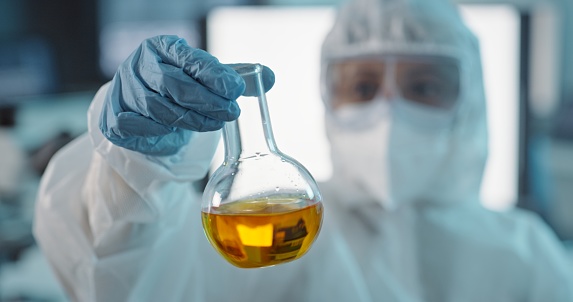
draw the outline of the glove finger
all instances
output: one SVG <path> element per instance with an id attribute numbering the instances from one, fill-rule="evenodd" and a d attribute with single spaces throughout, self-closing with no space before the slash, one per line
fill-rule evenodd
<path id="1" fill-rule="evenodd" d="M 161 62 L 178 67 L 183 69 L 186 74 L 190 76 L 216 94 L 227 99 L 236 99 L 243 93 L 245 86 L 243 79 L 230 67 L 220 63 L 218 59 L 201 49 L 190 47 L 185 40 L 174 36 L 160 36 L 144 41 L 144 49 L 152 51 L 154 50 L 161 60 Z"/>
<path id="2" fill-rule="evenodd" d="M 172 125 L 180 128 L 187 129 L 195 131 L 200 132 L 214 131 L 223 128 L 225 122 L 223 121 L 213 119 L 203 115 L 195 111 L 191 110 L 187 110 L 180 118 L 173 122 Z"/>
<path id="3" fill-rule="evenodd" d="M 262 65 L 263 68 L 261 76 L 263 82 L 263 86 L 266 93 L 267 92 L 274 86 L 275 80 L 275 75 L 274 73 L 269 67 Z M 248 85 L 247 84 L 245 90 L 242 95 L 247 96 L 257 96 L 257 92 L 253 89 L 255 88 Z M 235 70 L 239 68 L 243 65 L 251 65 L 247 63 L 234 63 L 232 64 L 225 64 L 228 66 L 234 69 Z"/>
<path id="4" fill-rule="evenodd" d="M 168 97 L 163 97 L 159 95 L 154 95 L 152 96 L 147 96 L 145 102 L 148 107 L 146 111 L 150 119 L 160 124 L 170 127 L 176 127 L 201 132 L 218 130 L 222 128 L 225 121 L 215 118 L 210 117 L 193 109 L 186 108 L 181 106 Z"/>
<path id="5" fill-rule="evenodd" d="M 186 109 L 190 109 L 195 111 L 214 120 L 229 121 L 237 119 L 240 113 L 240 109 L 235 99 L 226 99 L 212 92 L 206 87 L 192 78 L 188 76 L 180 69 L 170 65 L 164 64 L 155 65 L 159 68 L 158 72 L 154 70 L 146 77 L 149 88 L 160 93 L 161 98 L 157 98 L 162 102 L 173 102 Z M 151 109 L 155 109 L 156 102 L 148 99 L 147 106 Z M 162 75 L 159 77 L 154 77 L 150 75 Z M 164 107 L 168 105 L 163 104 Z"/>

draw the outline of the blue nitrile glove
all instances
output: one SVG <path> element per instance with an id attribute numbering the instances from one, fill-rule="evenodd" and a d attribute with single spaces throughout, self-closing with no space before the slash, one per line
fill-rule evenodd
<path id="1" fill-rule="evenodd" d="M 242 78 L 228 65 L 223 64 L 203 50 L 190 47 L 185 40 L 175 36 L 157 36 L 144 41 L 119 68 L 111 82 L 105 101 L 100 120 L 100 128 L 104 136 L 114 144 L 132 150 L 151 155 L 173 155 L 183 146 L 188 143 L 193 131 L 213 131 L 222 128 L 225 122 L 238 118 L 240 110 L 235 100 L 245 91 L 245 84 Z M 274 83 L 274 74 L 267 68 L 264 74 L 267 91 Z"/>

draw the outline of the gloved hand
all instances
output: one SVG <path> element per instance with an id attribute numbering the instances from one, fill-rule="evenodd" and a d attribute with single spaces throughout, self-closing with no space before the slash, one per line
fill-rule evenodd
<path id="1" fill-rule="evenodd" d="M 177 153 L 181 147 L 188 143 L 193 131 L 213 131 L 222 128 L 225 122 L 238 118 L 240 110 L 235 100 L 245 91 L 245 82 L 230 66 L 222 64 L 214 57 L 202 50 L 190 47 L 185 40 L 174 36 L 157 36 L 144 41 L 119 68 L 111 82 L 104 104 L 99 125 L 104 136 L 116 145 L 150 155 L 169 155 Z M 274 84 L 274 74 L 267 68 L 263 74 L 267 90 Z"/>

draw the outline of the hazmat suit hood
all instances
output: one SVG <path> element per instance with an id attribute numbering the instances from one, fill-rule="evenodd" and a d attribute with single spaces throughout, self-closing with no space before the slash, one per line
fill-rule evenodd
<path id="1" fill-rule="evenodd" d="M 321 94 L 327 110 L 327 121 L 332 112 L 331 105 L 332 99 L 328 87 L 329 67 L 334 61 L 355 58 L 390 55 L 409 56 L 436 56 L 452 58 L 458 61 L 460 74 L 459 99 L 453 114 L 453 120 L 447 134 L 446 150 L 438 160 L 437 167 L 416 202 L 444 203 L 465 200 L 478 201 L 481 182 L 487 155 L 486 109 L 478 41 L 462 21 L 456 7 L 445 1 L 407 0 L 358 0 L 346 3 L 340 8 L 333 27 L 323 42 L 321 53 Z M 342 161 L 333 160 L 333 181 L 352 182 L 351 178 L 344 180 L 344 167 L 353 164 L 352 159 Z M 332 147 L 331 152 L 335 160 L 337 151 L 336 147 Z M 327 134 L 332 141 L 333 132 L 327 128 Z"/>

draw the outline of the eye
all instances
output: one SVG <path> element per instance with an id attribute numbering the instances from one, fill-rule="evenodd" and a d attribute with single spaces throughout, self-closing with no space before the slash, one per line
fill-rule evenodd
<path id="1" fill-rule="evenodd" d="M 375 96 L 378 90 L 378 83 L 375 81 L 362 80 L 357 82 L 353 85 L 353 94 L 354 98 L 358 101 L 367 101 L 372 100 Z"/>
<path id="2" fill-rule="evenodd" d="M 413 77 L 401 86 L 401 91 L 404 97 L 409 100 L 420 103 L 433 106 L 443 107 L 451 105 L 451 103 L 455 101 L 457 88 L 457 83 L 453 83 L 450 81 L 441 77 L 433 75 L 432 76 L 422 75 L 421 76 Z"/>
<path id="3" fill-rule="evenodd" d="M 426 98 L 440 98 L 444 96 L 444 89 L 442 83 L 436 80 L 420 80 L 422 81 L 417 81 L 411 84 L 410 89 L 411 93 L 419 97 Z"/>

